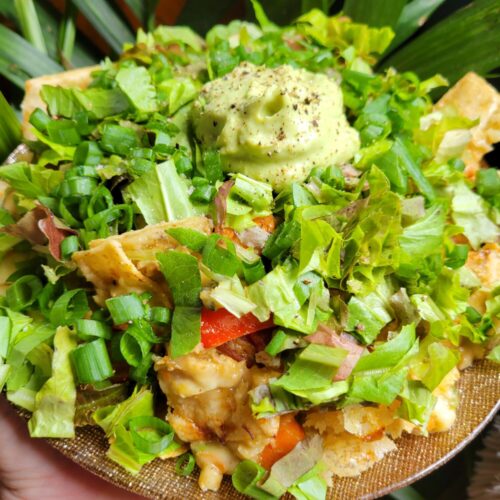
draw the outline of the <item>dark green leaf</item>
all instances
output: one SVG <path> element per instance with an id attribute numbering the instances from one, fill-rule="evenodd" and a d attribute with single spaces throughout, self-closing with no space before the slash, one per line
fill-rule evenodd
<path id="1" fill-rule="evenodd" d="M 397 22 L 394 28 L 395 33 L 395 37 L 388 48 L 386 53 L 389 53 L 399 46 L 412 35 L 426 22 L 428 18 L 445 0 L 413 0 L 405 5 Z"/>
<path id="2" fill-rule="evenodd" d="M 18 20 L 21 26 L 21 30 L 24 37 L 36 48 L 42 53 L 47 54 L 47 49 L 37 13 L 34 5 L 33 0 L 14 0 Z"/>
<path id="3" fill-rule="evenodd" d="M 45 54 L 38 50 L 16 33 L 10 30 L 4 26 L 0 24 L 0 59 L 4 60 L 19 68 L 31 77 L 33 77 L 62 72 L 64 68 L 52 60 Z"/>
<path id="4" fill-rule="evenodd" d="M 0 163 L 4 160 L 21 141 L 21 130 L 19 120 L 0 90 L 0 116 L 2 117 L 0 121 Z"/>
<path id="5" fill-rule="evenodd" d="M 355 22 L 368 24 L 369 26 L 378 27 L 389 26 L 394 28 L 406 3 L 406 0 L 346 0 L 344 4 L 343 12 Z"/>
<path id="6" fill-rule="evenodd" d="M 76 6 L 90 22 L 92 25 L 109 44 L 115 53 L 119 54 L 122 50 L 122 47 L 125 42 L 134 42 L 134 35 L 120 17 L 113 9 L 107 0 L 102 0 L 98 3 L 93 0 L 72 0 Z"/>
<path id="7" fill-rule="evenodd" d="M 414 71 L 423 79 L 428 78 L 437 73 L 442 74 L 453 84 L 468 71 L 474 71 L 483 75 L 500 66 L 500 31 L 498 27 L 498 20 L 500 16 L 500 3 L 496 0 L 481 0 L 473 3 L 457 11 L 440 23 L 434 26 L 383 62 L 382 68 L 393 66 L 400 71 Z"/>

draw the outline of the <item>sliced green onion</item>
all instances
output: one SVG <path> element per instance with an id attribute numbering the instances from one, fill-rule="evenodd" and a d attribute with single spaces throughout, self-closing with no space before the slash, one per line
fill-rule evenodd
<path id="1" fill-rule="evenodd" d="M 70 235 L 63 240 L 60 245 L 62 258 L 65 259 L 69 258 L 74 252 L 78 251 L 79 247 L 79 241 L 77 235 Z"/>
<path id="2" fill-rule="evenodd" d="M 243 266 L 243 274 L 246 281 L 248 285 L 252 284 L 264 277 L 266 273 L 262 260 L 260 258 L 252 263 L 242 262 Z"/>
<path id="3" fill-rule="evenodd" d="M 111 329 L 109 326 L 102 322 L 90 319 L 78 319 L 74 324 L 78 337 L 84 340 L 92 340 L 95 338 L 111 339 Z"/>
<path id="4" fill-rule="evenodd" d="M 37 276 L 31 275 L 26 275 L 15 281 L 8 289 L 6 293 L 6 298 L 9 308 L 15 311 L 20 311 L 25 309 L 32 305 L 37 299 L 43 288 L 41 281 Z"/>
<path id="5" fill-rule="evenodd" d="M 174 432 L 171 426 L 166 422 L 158 418 L 150 416 L 142 416 L 131 419 L 128 424 L 134 445 L 140 452 L 156 455 L 165 450 L 171 443 L 174 437 Z"/>
<path id="6" fill-rule="evenodd" d="M 223 180 L 223 173 L 222 164 L 219 151 L 214 149 L 210 149 L 203 152 L 203 162 L 205 169 L 205 177 L 212 183 Z"/>
<path id="7" fill-rule="evenodd" d="M 129 170 L 132 175 L 139 177 L 153 169 L 155 163 L 149 160 L 142 158 L 133 158 L 130 162 Z"/>
<path id="8" fill-rule="evenodd" d="M 112 298 L 106 300 L 106 304 L 115 325 L 123 324 L 134 320 L 143 318 L 145 314 L 145 309 L 143 304 L 137 295 L 133 294 L 125 295 Z"/>
<path id="9" fill-rule="evenodd" d="M 261 500 L 275 498 L 258 487 L 258 483 L 264 478 L 267 472 L 262 466 L 250 460 L 244 460 L 238 464 L 232 475 L 232 484 L 237 491 L 253 498 Z"/>
<path id="10" fill-rule="evenodd" d="M 195 202 L 202 203 L 209 203 L 215 197 L 216 191 L 215 186 L 208 184 L 199 186 L 194 189 L 190 196 L 190 200 Z"/>
<path id="11" fill-rule="evenodd" d="M 81 318 L 89 311 L 89 307 L 86 292 L 82 289 L 75 289 L 67 292 L 57 299 L 52 308 L 49 319 L 52 325 L 57 326 L 64 325 L 68 325 Z"/>
<path id="12" fill-rule="evenodd" d="M 152 366 L 153 362 L 152 354 L 150 353 L 143 358 L 140 362 L 138 366 L 132 368 L 129 373 L 129 378 L 139 383 L 144 385 L 148 384 L 148 378 L 149 372 Z M 120 351 L 120 359 L 124 361 L 123 357 Z"/>
<path id="13" fill-rule="evenodd" d="M 193 166 L 191 161 L 187 156 L 181 155 L 176 155 L 178 156 L 174 156 L 174 161 L 177 172 L 180 174 L 188 175 L 192 173 L 193 169 Z"/>
<path id="14" fill-rule="evenodd" d="M 116 205 L 92 216 L 85 220 L 84 224 L 87 230 L 99 230 L 104 226 L 106 227 L 113 222 L 117 220 L 123 225 L 123 232 L 129 231 L 132 229 L 133 219 L 133 211 L 132 206 L 124 204 Z"/>
<path id="15" fill-rule="evenodd" d="M 181 476 L 189 476 L 193 471 L 196 463 L 193 454 L 187 452 L 178 457 L 176 462 L 175 469 L 176 473 Z"/>
<path id="16" fill-rule="evenodd" d="M 74 177 L 66 178 L 61 184 L 59 191 L 59 195 L 64 198 L 73 197 L 77 198 L 83 196 L 91 196 L 97 187 L 97 180 L 91 177 L 78 177 Z"/>
<path id="17" fill-rule="evenodd" d="M 63 219 L 69 226 L 74 227 L 81 227 L 80 221 L 76 219 L 72 212 L 70 210 L 67 205 L 68 201 L 61 198 L 58 205 L 58 210 L 60 214 Z"/>
<path id="18" fill-rule="evenodd" d="M 71 120 L 65 119 L 61 119 L 57 120 L 51 120 L 46 126 L 47 134 L 52 141 L 58 144 L 69 146 L 74 146 L 79 144 L 81 139 L 76 127 L 76 123 Z"/>
<path id="19" fill-rule="evenodd" d="M 107 124 L 103 126 L 102 138 L 100 144 L 101 148 L 105 151 L 123 156 L 127 156 L 130 149 L 140 147 L 140 142 L 136 133 L 133 129 L 114 124 Z"/>
<path id="20" fill-rule="evenodd" d="M 120 351 L 123 357 L 130 366 L 139 367 L 142 361 L 150 351 L 151 347 L 151 343 L 144 338 L 140 333 L 133 329 L 131 331 L 127 330 L 122 336 L 120 342 Z"/>
<path id="21" fill-rule="evenodd" d="M 87 213 L 87 217 L 92 217 L 98 213 L 113 207 L 114 203 L 112 194 L 104 185 L 100 185 L 94 192 L 90 199 L 86 209 Z"/>
<path id="22" fill-rule="evenodd" d="M 99 179 L 99 174 L 94 166 L 80 165 L 81 166 L 74 167 L 69 170 L 65 172 L 65 178 L 78 177 L 91 177 Z"/>
<path id="23" fill-rule="evenodd" d="M 163 307 L 153 307 L 150 309 L 149 320 L 154 323 L 166 324 L 167 325 L 171 323 L 172 313 L 170 309 Z"/>
<path id="24" fill-rule="evenodd" d="M 153 149 L 149 148 L 134 148 L 130 153 L 130 158 L 140 158 L 148 160 L 154 160 L 154 156 L 155 156 Z"/>
<path id="25" fill-rule="evenodd" d="M 33 125 L 36 129 L 43 133 L 45 133 L 48 124 L 51 120 L 47 113 L 40 108 L 36 108 L 32 113 L 29 118 L 29 123 Z"/>
<path id="26" fill-rule="evenodd" d="M 60 295 L 63 290 L 63 284 L 61 280 L 59 280 L 54 284 L 50 283 L 50 282 L 46 284 L 41 292 L 38 296 L 38 305 L 43 315 L 48 319 L 49 319 L 52 308 L 55 301 L 55 297 Z"/>
<path id="27" fill-rule="evenodd" d="M 113 375 L 113 370 L 104 340 L 100 338 L 94 341 L 77 347 L 70 354 L 70 356 L 76 376 L 80 384 L 89 384 L 99 382 L 107 379 Z"/>
<path id="28" fill-rule="evenodd" d="M 77 147 L 74 154 L 73 161 L 74 165 L 77 166 L 83 165 L 90 166 L 95 166 L 100 164 L 103 154 L 97 143 L 92 141 L 82 141 Z"/>

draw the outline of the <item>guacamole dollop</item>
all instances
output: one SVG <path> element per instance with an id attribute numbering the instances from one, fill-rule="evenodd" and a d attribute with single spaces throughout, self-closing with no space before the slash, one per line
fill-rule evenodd
<path id="1" fill-rule="evenodd" d="M 225 171 L 242 173 L 257 180 L 270 183 L 278 192 L 291 183 L 304 181 L 315 166 L 327 166 L 349 161 L 359 149 L 359 137 L 357 131 L 349 126 L 343 110 L 342 92 L 336 82 L 326 75 L 315 73 L 285 65 L 275 68 L 259 67 L 249 63 L 243 63 L 225 76 L 205 84 L 193 106 L 192 116 L 195 135 L 204 147 L 215 147 L 219 149 Z"/>

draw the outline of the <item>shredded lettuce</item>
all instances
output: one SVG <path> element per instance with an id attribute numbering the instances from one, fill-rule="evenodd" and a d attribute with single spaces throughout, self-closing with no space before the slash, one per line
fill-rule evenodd
<path id="1" fill-rule="evenodd" d="M 186 184 L 179 175 L 172 160 L 169 160 L 162 163 L 155 165 L 151 170 L 134 181 L 126 188 L 126 192 L 136 204 L 148 224 L 153 224 L 165 221 L 177 220 L 189 217 L 195 215 L 195 211 L 189 199 L 188 188 Z"/>
<path id="2" fill-rule="evenodd" d="M 478 249 L 481 244 L 487 242 L 493 242 L 497 241 L 500 234 L 497 224 L 492 221 L 489 215 L 490 209 L 485 201 L 479 195 L 475 193 L 463 182 L 459 182 L 449 187 L 452 197 L 452 216 L 455 223 L 463 228 L 464 233 L 473 248 Z"/>
<path id="3" fill-rule="evenodd" d="M 71 438 L 75 436 L 74 423 L 76 395 L 76 388 L 70 361 L 69 354 L 77 346 L 76 335 L 67 327 L 58 327 L 54 339 L 54 345 L 55 349 L 52 362 L 52 375 L 36 395 L 34 411 L 28 425 L 31 437 Z"/>

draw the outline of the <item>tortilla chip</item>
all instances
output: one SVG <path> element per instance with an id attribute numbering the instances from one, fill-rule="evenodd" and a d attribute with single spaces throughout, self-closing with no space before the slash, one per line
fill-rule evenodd
<path id="1" fill-rule="evenodd" d="M 333 474 L 342 477 L 353 477 L 357 476 L 371 467 L 380 460 L 388 453 L 396 450 L 396 445 L 391 439 L 384 435 L 380 439 L 371 441 L 365 441 L 361 438 L 346 432 L 338 435 L 327 435 L 324 439 L 324 452 L 323 459 Z"/>
<path id="2" fill-rule="evenodd" d="M 465 172 L 466 176 L 473 179 L 481 166 L 481 161 L 485 154 L 493 150 L 492 144 L 500 141 L 500 95 L 495 88 L 484 79 L 475 73 L 469 72 L 452 87 L 440 100 L 436 105 L 437 110 L 452 106 L 461 115 L 472 120 L 479 119 L 479 123 L 471 129 L 472 138 L 463 154 L 462 159 L 466 165 Z"/>

